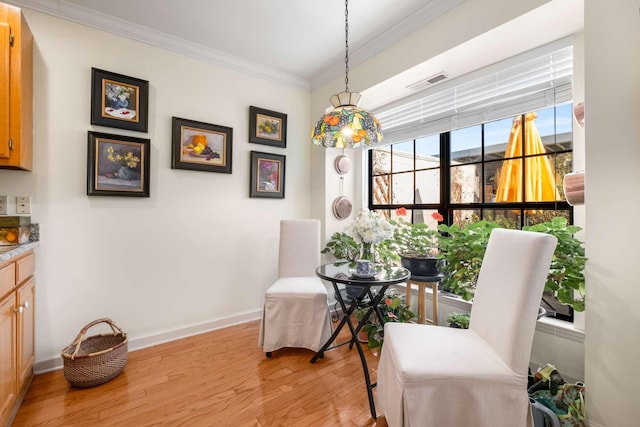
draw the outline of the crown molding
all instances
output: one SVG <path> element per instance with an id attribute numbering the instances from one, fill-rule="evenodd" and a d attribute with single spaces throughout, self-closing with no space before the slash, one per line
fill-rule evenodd
<path id="1" fill-rule="evenodd" d="M 142 26 L 85 8 L 64 0 L 4 0 L 5 2 L 111 33 L 140 42 L 161 48 L 272 82 L 307 91 L 312 91 L 340 76 L 344 73 L 344 62 L 342 58 L 324 71 L 317 74 L 309 80 L 250 61 Z M 427 0 L 419 9 L 404 20 L 390 27 L 378 36 L 370 40 L 360 47 L 352 48 L 349 60 L 352 67 L 359 65 L 383 50 L 406 37 L 465 1 L 466 0 L 451 0 L 446 2 L 434 0 Z"/>
<path id="2" fill-rule="evenodd" d="M 360 65 L 373 56 L 418 30 L 447 12 L 464 2 L 466 0 L 451 0 L 446 2 L 430 0 L 424 2 L 423 6 L 404 20 L 390 27 L 378 36 L 372 39 L 360 47 L 355 49 L 349 53 L 349 62 L 352 67 Z M 312 91 L 317 89 L 327 83 L 344 73 L 344 60 L 341 60 L 322 72 L 312 77 L 310 81 L 310 87 Z"/>
<path id="3" fill-rule="evenodd" d="M 213 49 L 142 26 L 85 8 L 76 5 L 63 0 L 8 0 L 7 2 L 18 6 L 84 25 L 177 53 L 279 84 L 306 91 L 310 91 L 310 85 L 308 80 L 286 73 Z"/>

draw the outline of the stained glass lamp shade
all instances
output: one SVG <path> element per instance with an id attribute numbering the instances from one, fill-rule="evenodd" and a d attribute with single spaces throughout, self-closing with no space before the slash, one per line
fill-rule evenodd
<path id="1" fill-rule="evenodd" d="M 325 147 L 348 148 L 357 148 L 363 144 L 369 146 L 382 140 L 381 126 L 375 116 L 363 109 L 356 107 L 361 94 L 353 92 L 342 92 L 330 98 L 334 109 L 320 118 L 313 130 L 311 137 L 314 144 Z"/>
<path id="2" fill-rule="evenodd" d="M 349 80 L 348 76 L 349 72 L 348 17 L 348 0 L 345 0 L 345 90 L 331 97 L 330 101 L 334 109 L 320 118 L 312 131 L 311 139 L 314 144 L 328 148 L 332 147 L 341 148 L 357 148 L 363 144 L 369 146 L 373 145 L 382 140 L 382 134 L 379 122 L 372 114 L 365 110 L 357 107 L 361 94 L 354 92 L 350 92 L 348 86 Z"/>

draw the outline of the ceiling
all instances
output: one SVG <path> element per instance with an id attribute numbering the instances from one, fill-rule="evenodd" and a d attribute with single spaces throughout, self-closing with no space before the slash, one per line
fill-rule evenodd
<path id="1" fill-rule="evenodd" d="M 345 4 L 343 0 L 111 0 L 7 0 L 11 3 L 157 45 L 197 56 L 213 58 L 236 67 L 252 68 L 256 73 L 270 74 L 275 78 L 287 79 L 310 90 L 344 73 L 345 35 Z M 354 66 L 391 43 L 411 33 L 465 0 L 350 0 L 349 5 L 349 26 L 350 66 Z"/>
<path id="2" fill-rule="evenodd" d="M 47 0 L 3 0 L 13 4 L 83 24 L 261 77 L 307 90 L 313 90 L 345 74 L 344 2 L 339 0 Z M 583 25 L 583 0 L 556 0 L 547 2 L 530 12 L 408 70 L 363 92 L 362 108 L 374 108 L 416 92 L 408 86 L 443 71 L 450 80 L 454 78 L 579 31 Z M 354 67 L 459 5 L 466 0 L 349 0 L 349 66 Z"/>

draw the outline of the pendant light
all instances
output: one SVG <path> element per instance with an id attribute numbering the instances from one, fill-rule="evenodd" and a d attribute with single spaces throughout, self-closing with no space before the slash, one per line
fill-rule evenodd
<path id="1" fill-rule="evenodd" d="M 330 101 L 334 109 L 320 118 L 313 130 L 311 138 L 313 143 L 327 148 L 331 147 L 344 148 L 357 148 L 363 144 L 369 146 L 382 140 L 381 128 L 379 122 L 372 114 L 365 110 L 357 107 L 361 94 L 354 92 L 350 92 L 348 85 L 349 60 L 348 29 L 348 0 L 345 0 L 345 91 L 331 96 Z"/>

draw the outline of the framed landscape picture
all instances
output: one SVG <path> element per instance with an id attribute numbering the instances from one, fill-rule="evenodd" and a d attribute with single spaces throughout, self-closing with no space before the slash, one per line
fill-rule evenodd
<path id="1" fill-rule="evenodd" d="M 286 148 L 287 118 L 286 114 L 273 111 L 253 106 L 250 106 L 249 133 L 249 142 L 278 147 Z"/>
<path id="2" fill-rule="evenodd" d="M 148 132 L 148 81 L 122 75 L 103 70 L 92 68 L 92 79 L 91 124 L 143 132 Z"/>
<path id="3" fill-rule="evenodd" d="M 275 154 L 252 151 L 250 153 L 250 197 L 255 198 L 273 198 L 284 199 L 285 175 L 285 156 Z"/>
<path id="4" fill-rule="evenodd" d="M 149 175 L 150 169 L 150 140 L 139 138 L 88 131 L 87 195 L 93 196 L 149 197 L 150 193 Z"/>
<path id="5" fill-rule="evenodd" d="M 232 128 L 208 123 L 173 117 L 172 122 L 172 168 L 224 173 L 232 173 Z"/>

